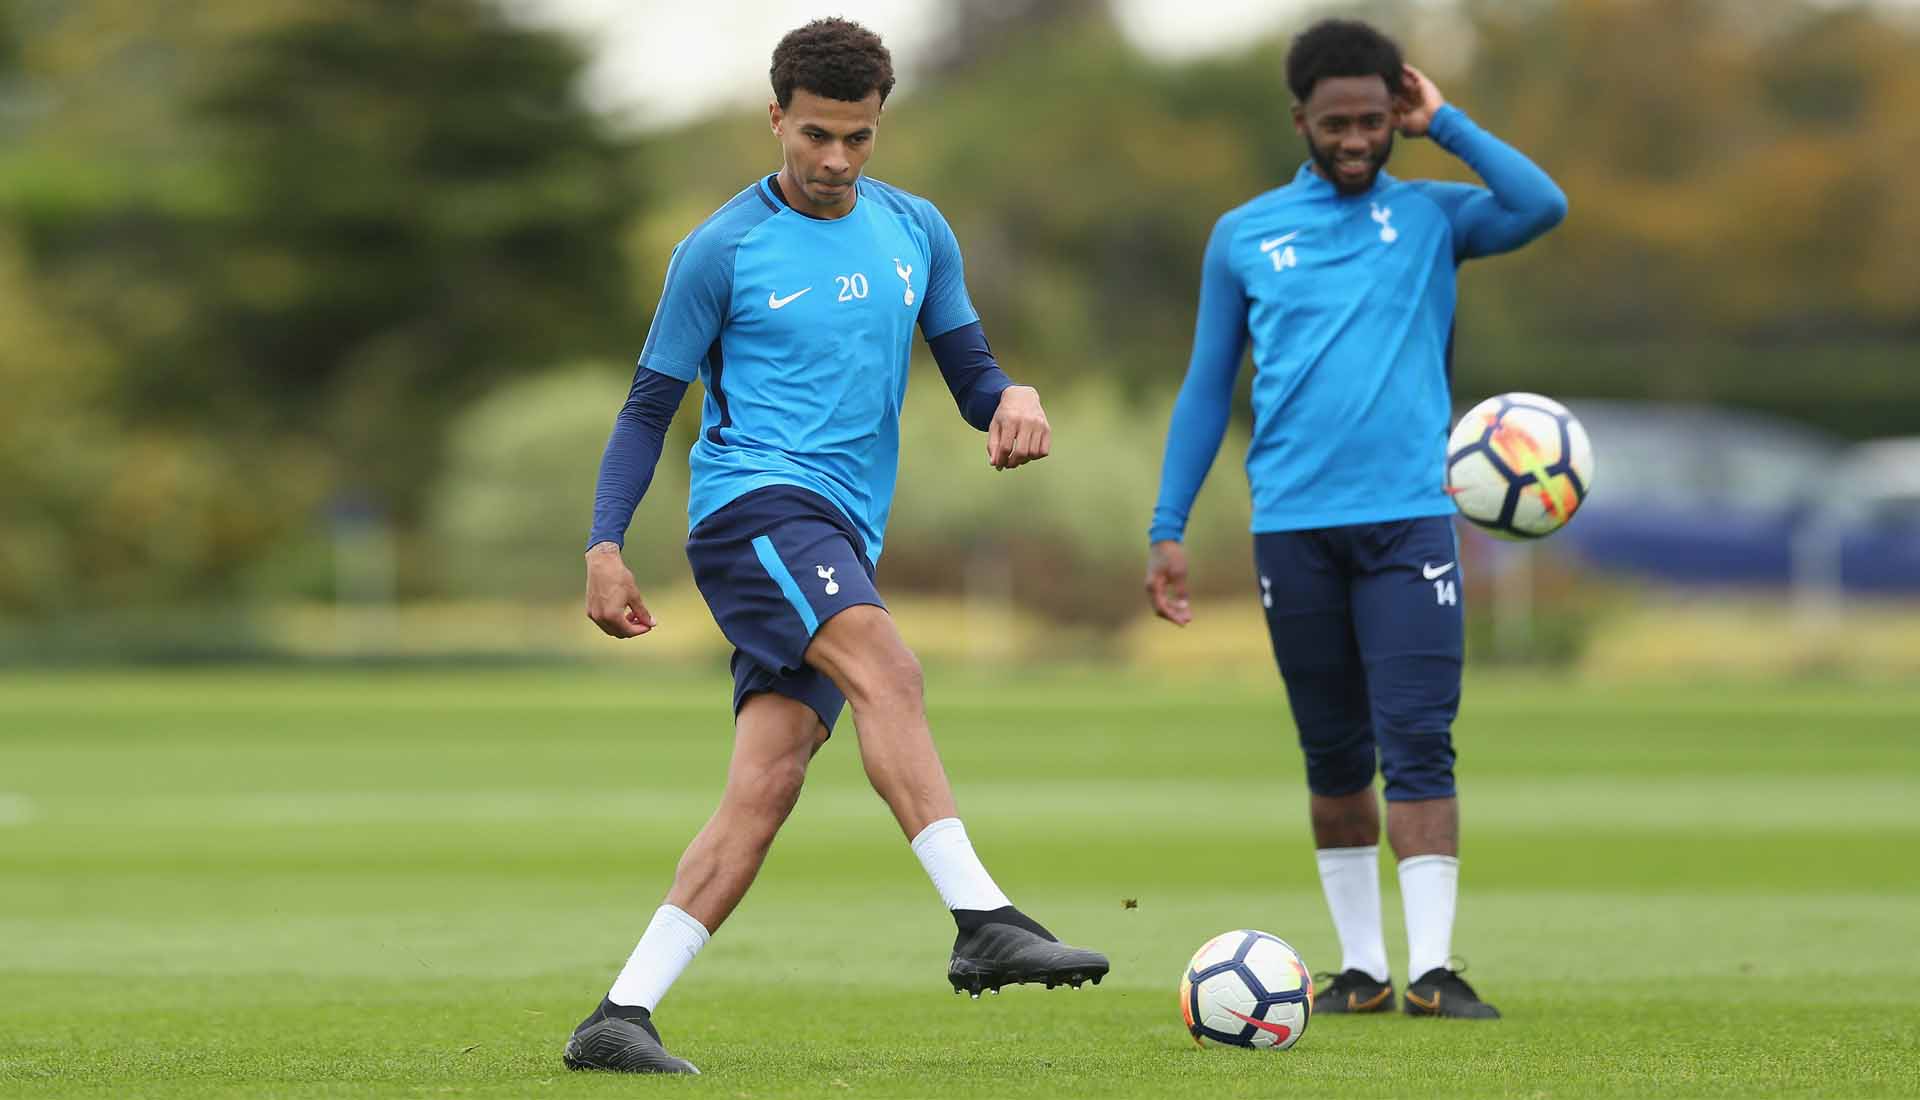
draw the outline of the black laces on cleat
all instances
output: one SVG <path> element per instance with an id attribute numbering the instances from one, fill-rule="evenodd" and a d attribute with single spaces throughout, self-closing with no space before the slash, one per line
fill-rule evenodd
<path id="1" fill-rule="evenodd" d="M 1446 977 L 1437 979 L 1437 984 L 1455 988 L 1476 1000 L 1480 999 L 1476 991 L 1463 977 L 1468 968 L 1467 960 L 1459 956 L 1449 955 L 1442 970 Z"/>

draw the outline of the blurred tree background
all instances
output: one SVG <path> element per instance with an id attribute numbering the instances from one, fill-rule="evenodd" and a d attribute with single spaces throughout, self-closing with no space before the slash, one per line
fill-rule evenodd
<path id="1" fill-rule="evenodd" d="M 761 112 L 741 111 L 664 131 L 625 134 L 581 104 L 582 44 L 508 18 L 486 0 L 211 0 L 186 7 L 121 0 L 0 0 L 0 617 L 24 625 L 143 609 L 329 600 L 342 594 L 342 529 L 380 530 L 389 591 L 405 598 L 562 599 L 576 590 L 597 458 L 645 333 L 673 242 L 778 158 Z M 1568 223 L 1524 252 L 1464 269 L 1455 379 L 1462 400 L 1517 387 L 1571 395 L 1701 399 L 1780 412 L 1850 437 L 1911 433 L 1919 395 L 1912 358 L 1920 339 L 1920 66 L 1920 30 L 1873 9 L 1778 0 L 1465 0 L 1448 38 L 1472 43 L 1429 64 L 1448 97 L 1552 171 L 1573 200 Z M 948 590 L 980 580 L 954 562 L 1004 551 L 1016 594 L 1062 620 L 1112 624 L 1131 617 L 1170 396 L 1184 373 L 1201 248 L 1217 215 L 1290 177 L 1304 154 L 1287 121 L 1280 38 L 1192 64 L 1155 63 L 1126 40 L 1103 5 L 971 0 L 955 34 L 889 106 L 872 174 L 935 199 L 958 230 L 975 299 L 1009 371 L 1042 387 L 1061 435 L 1059 456 L 1015 478 L 992 479 L 937 383 L 917 387 L 887 572 L 892 586 Z M 677 583 L 691 399 L 629 545 L 643 585 Z M 1214 586 L 1242 586 L 1247 552 L 1238 435 L 1216 465 L 1192 541 Z M 1433 22 L 1412 2 L 1342 5 L 1398 31 L 1417 64 Z M 1471 178 L 1425 142 L 1400 142 L 1396 174 Z"/>

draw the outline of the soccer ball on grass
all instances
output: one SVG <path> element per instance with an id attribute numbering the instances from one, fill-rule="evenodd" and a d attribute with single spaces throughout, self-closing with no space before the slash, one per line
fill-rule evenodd
<path id="1" fill-rule="evenodd" d="M 1267 933 L 1242 929 L 1215 936 L 1195 953 L 1180 984 L 1181 1016 L 1198 1045 L 1209 1042 L 1256 1049 L 1285 1050 L 1297 1043 L 1306 1029 L 1312 1008 L 1313 984 L 1305 965 L 1288 943 Z"/>

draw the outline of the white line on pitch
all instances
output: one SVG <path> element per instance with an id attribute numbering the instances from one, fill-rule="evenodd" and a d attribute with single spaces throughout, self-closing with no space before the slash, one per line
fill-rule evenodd
<path id="1" fill-rule="evenodd" d="M 0 793 L 0 826 L 23 825 L 32 822 L 37 816 L 36 809 L 32 800 L 26 795 L 10 793 Z"/>

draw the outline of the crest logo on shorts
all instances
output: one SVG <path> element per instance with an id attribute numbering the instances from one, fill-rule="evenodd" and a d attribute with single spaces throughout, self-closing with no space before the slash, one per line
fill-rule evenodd
<path id="1" fill-rule="evenodd" d="M 825 581 L 824 591 L 827 596 L 836 595 L 840 590 L 840 586 L 837 581 L 833 579 L 833 575 L 837 570 L 833 567 L 829 567 L 822 565 L 816 565 L 816 572 L 819 578 Z"/>

